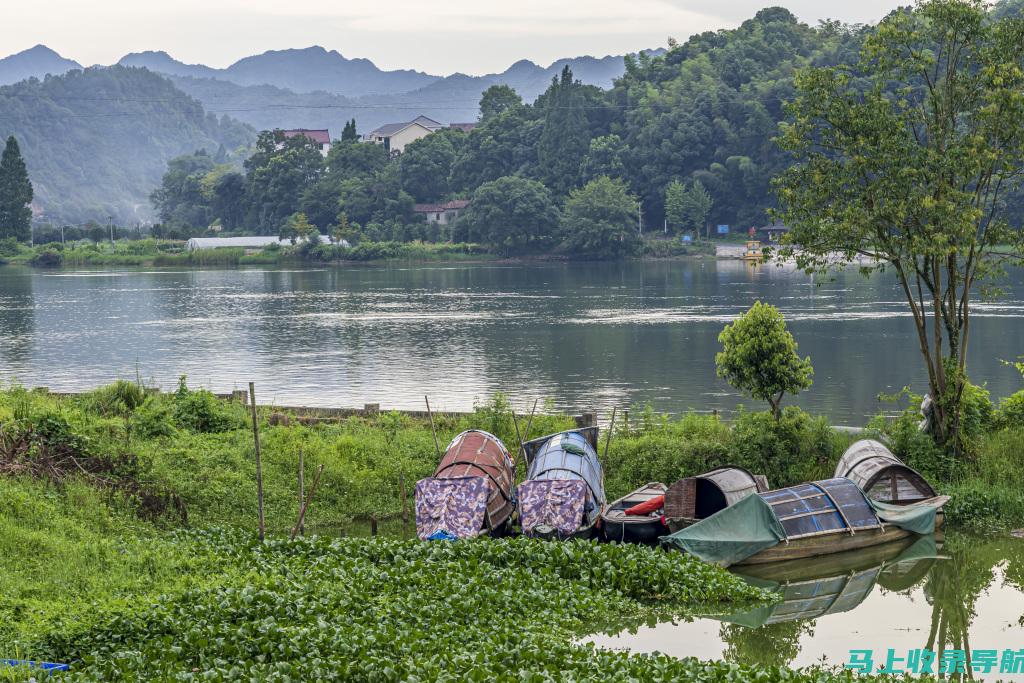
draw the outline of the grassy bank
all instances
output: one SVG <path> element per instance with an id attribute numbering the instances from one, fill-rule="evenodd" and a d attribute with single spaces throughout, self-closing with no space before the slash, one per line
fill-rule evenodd
<path id="1" fill-rule="evenodd" d="M 150 395 L 134 384 L 122 382 L 79 397 L 63 398 L 14 387 L 0 392 L 0 653 L 6 656 L 70 661 L 76 666 L 70 680 L 575 680 L 852 681 L 847 673 L 807 672 L 611 652 L 577 644 L 588 632 L 619 631 L 648 621 L 723 609 L 729 603 L 771 599 L 720 569 L 659 549 L 581 542 L 562 544 L 519 539 L 427 544 L 395 538 L 356 538 L 370 513 L 396 521 L 402 508 L 398 485 L 430 474 L 437 462 L 429 424 L 395 413 L 308 426 L 260 415 L 267 517 L 272 534 L 266 545 L 254 542 L 255 491 L 251 433 L 246 408 L 183 385 L 174 393 Z M 730 461 L 767 474 L 774 486 L 828 476 L 851 437 L 833 432 L 824 421 L 790 407 L 777 424 L 765 413 L 741 412 L 730 425 L 713 416 L 689 415 L 674 420 L 647 410 L 633 411 L 629 428 L 617 431 L 605 462 L 610 497 L 650 480 L 670 481 Z M 951 524 L 1023 526 L 1024 426 L 1008 423 L 1014 412 L 994 409 L 971 466 L 936 483 L 956 496 L 948 511 Z M 468 426 L 488 429 L 513 446 L 517 443 L 509 406 L 500 395 L 468 416 L 437 416 L 441 445 Z M 310 474 L 322 464 L 325 472 L 308 523 L 321 536 L 288 543 L 283 534 L 296 519 L 296 462 L 301 448 Z M 933 477 L 947 465 L 910 435 L 899 420 L 885 426 L 898 453 Z M 534 419 L 531 436 L 572 427 L 568 417 L 542 414 Z"/>
<path id="2" fill-rule="evenodd" d="M 343 247 L 325 242 L 311 246 L 301 244 L 269 247 L 262 249 L 224 248 L 189 251 L 183 241 L 143 239 L 96 243 L 80 242 L 43 244 L 32 247 L 7 240 L 0 241 L 0 265 L 6 263 L 30 265 L 37 267 L 152 266 L 171 266 L 188 267 L 256 265 L 405 261 L 422 262 L 484 261 L 503 258 L 481 245 L 460 243 L 398 242 L 363 242 L 350 247 Z M 681 243 L 677 240 L 644 239 L 641 258 L 667 259 L 715 255 L 713 242 Z M 539 258 L 535 255 L 523 255 L 526 259 Z"/>

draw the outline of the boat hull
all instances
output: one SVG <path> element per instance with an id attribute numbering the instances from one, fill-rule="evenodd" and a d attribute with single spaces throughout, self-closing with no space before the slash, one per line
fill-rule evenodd
<path id="1" fill-rule="evenodd" d="M 845 531 L 795 539 L 761 551 L 731 566 L 738 567 L 803 559 L 862 549 L 905 540 L 918 534 L 889 525 L 883 528 L 862 530 L 852 534 Z M 935 530 L 941 529 L 944 519 L 943 513 L 938 510 L 935 521 Z"/>
<path id="2" fill-rule="evenodd" d="M 606 541 L 642 544 L 656 544 L 659 538 L 667 533 L 668 529 L 659 519 L 639 521 L 630 521 L 616 522 L 605 519 L 602 533 Z"/>

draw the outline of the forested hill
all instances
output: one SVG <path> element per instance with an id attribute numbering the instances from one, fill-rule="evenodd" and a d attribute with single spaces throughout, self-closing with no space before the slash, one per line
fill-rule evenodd
<path id="1" fill-rule="evenodd" d="M 255 132 L 246 125 L 206 113 L 201 104 L 174 87 L 168 80 L 143 69 L 119 67 L 100 68 L 71 71 L 65 75 L 0 87 L 0 136 L 5 139 L 10 134 L 17 136 L 35 188 L 34 209 L 42 209 L 47 220 L 78 223 L 93 219 L 105 222 L 110 215 L 123 224 L 150 219 L 154 215 L 148 199 L 171 158 L 203 148 L 226 157 L 255 141 Z"/>

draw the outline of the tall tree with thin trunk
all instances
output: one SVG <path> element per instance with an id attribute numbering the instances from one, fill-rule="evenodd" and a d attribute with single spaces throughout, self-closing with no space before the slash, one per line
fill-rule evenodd
<path id="1" fill-rule="evenodd" d="M 822 271 L 856 261 L 865 273 L 882 270 L 894 271 L 913 319 L 917 343 L 924 361 L 933 408 L 931 427 L 936 442 L 959 452 L 961 408 L 965 387 L 972 300 L 1003 273 L 1003 265 L 1024 255 L 1022 232 L 1005 219 L 1005 198 L 1024 176 L 1024 21 L 1017 19 L 994 20 L 981 0 L 931 0 L 888 16 L 864 42 L 859 63 L 855 66 L 806 70 L 798 75 L 790 122 L 784 125 L 779 142 L 798 162 L 775 181 L 781 210 L 775 215 L 792 228 L 784 251 L 808 271 Z"/>
<path id="2" fill-rule="evenodd" d="M 13 237 L 21 242 L 30 239 L 31 223 L 31 210 L 29 206 L 33 198 L 33 188 L 16 139 L 12 134 L 7 140 L 0 162 L 0 238 Z"/>

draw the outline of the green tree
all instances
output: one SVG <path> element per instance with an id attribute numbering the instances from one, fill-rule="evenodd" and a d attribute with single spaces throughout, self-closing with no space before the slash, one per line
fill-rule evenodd
<path id="1" fill-rule="evenodd" d="M 499 249 L 506 254 L 516 251 L 535 250 L 550 246 L 555 240 L 558 227 L 558 213 L 548 189 L 540 182 L 515 176 L 507 176 L 481 185 L 473 194 L 467 218 L 472 237 Z"/>
<path id="2" fill-rule="evenodd" d="M 286 219 L 298 210 L 302 193 L 320 178 L 324 168 L 324 161 L 317 144 L 305 136 L 299 135 L 288 138 L 279 130 L 262 132 L 259 136 L 255 153 L 244 163 L 247 174 L 247 224 L 263 234 L 273 234 Z"/>
<path id="3" fill-rule="evenodd" d="M 757 301 L 750 310 L 725 327 L 719 335 L 723 350 L 716 355 L 717 374 L 735 388 L 756 399 L 768 401 L 776 422 L 781 414 L 781 401 L 786 393 L 795 394 L 811 386 L 813 371 L 809 358 L 801 359 L 797 353 L 797 345 L 780 312 L 774 306 Z"/>
<path id="4" fill-rule="evenodd" d="M 704 186 L 699 180 L 695 180 L 687 189 L 684 195 L 681 216 L 681 224 L 684 229 L 699 233 L 704 230 L 713 204 L 713 199 Z"/>
<path id="5" fill-rule="evenodd" d="M 537 168 L 537 142 L 543 122 L 538 119 L 536 110 L 528 105 L 509 109 L 497 115 L 473 129 L 466 138 L 454 161 L 450 184 L 453 191 L 471 191 L 486 182 L 510 175 L 535 177 Z"/>
<path id="6" fill-rule="evenodd" d="M 326 171 L 329 177 L 339 180 L 358 175 L 369 175 L 381 170 L 388 164 L 388 154 L 382 145 L 360 143 L 356 141 L 343 141 L 331 147 L 326 160 Z"/>
<path id="7" fill-rule="evenodd" d="M 316 226 L 310 223 L 306 215 L 302 212 L 296 212 L 290 216 L 282 225 L 280 232 L 280 239 L 285 240 L 289 240 L 294 244 L 299 240 L 308 239 L 312 235 L 317 232 Z"/>
<path id="8" fill-rule="evenodd" d="M 229 230 L 235 230 L 243 226 L 245 211 L 246 185 L 245 175 L 234 171 L 219 175 L 213 185 L 210 206 L 213 215 L 220 219 L 225 227 Z"/>
<path id="9" fill-rule="evenodd" d="M 624 182 L 602 176 L 573 191 L 566 202 L 562 220 L 562 232 L 567 245 L 580 255 L 598 258 L 618 258 L 634 254 L 640 242 L 636 223 L 637 201 L 629 192 Z"/>
<path id="10" fill-rule="evenodd" d="M 29 205 L 33 198 L 33 188 L 16 138 L 12 135 L 8 137 L 0 162 L 0 239 L 12 237 L 20 241 L 29 240 L 31 233 L 31 209 Z"/>
<path id="11" fill-rule="evenodd" d="M 614 133 L 593 138 L 590 142 L 587 154 L 583 161 L 581 179 L 587 182 L 603 175 L 615 178 L 622 178 L 626 176 L 625 158 L 626 152 L 625 146 L 621 138 Z"/>
<path id="12" fill-rule="evenodd" d="M 666 219 L 670 228 L 674 230 L 683 227 L 686 221 L 686 210 L 687 190 L 685 185 L 677 179 L 675 179 L 665 187 L 665 209 Z"/>
<path id="13" fill-rule="evenodd" d="M 402 188 L 419 202 L 435 201 L 441 199 L 449 192 L 449 177 L 456 154 L 456 146 L 464 137 L 464 133 L 456 130 L 442 130 L 408 144 L 398 161 Z"/>
<path id="14" fill-rule="evenodd" d="M 541 178 L 549 188 L 558 194 L 565 194 L 575 185 L 580 176 L 582 163 L 589 149 L 590 136 L 582 84 L 574 78 L 567 64 L 538 102 L 544 113 L 543 129 L 537 144 L 537 156 Z"/>
<path id="15" fill-rule="evenodd" d="M 486 122 L 508 110 L 523 105 L 522 99 L 512 87 L 507 85 L 492 85 L 482 93 L 479 105 L 479 118 L 481 122 Z"/>
<path id="16" fill-rule="evenodd" d="M 150 196 L 150 201 L 156 209 L 162 223 L 170 227 L 205 230 L 212 220 L 210 191 L 210 183 L 206 182 L 208 175 L 215 170 L 215 162 L 205 150 L 200 150 L 194 153 L 173 158 L 168 163 L 160 185 Z"/>
<path id="17" fill-rule="evenodd" d="M 359 138 L 356 126 L 356 122 L 354 118 L 345 123 L 342 134 L 340 139 L 342 143 L 349 142 L 356 142 Z"/>
<path id="18" fill-rule="evenodd" d="M 934 0 L 888 16 L 865 42 L 858 66 L 804 70 L 797 79 L 797 96 L 791 107 L 792 123 L 785 127 L 779 144 L 799 162 L 778 179 L 779 217 L 792 228 L 790 253 L 807 270 L 824 270 L 858 260 L 864 273 L 887 268 L 895 273 L 914 322 L 918 345 L 926 367 L 933 408 L 931 427 L 934 440 L 958 453 L 972 300 L 982 282 L 1002 275 L 1001 263 L 1024 255 L 1022 233 L 1005 221 L 1005 193 L 1022 179 L 1024 162 L 1024 22 L 1013 20 L 992 21 L 981 0 Z"/>

